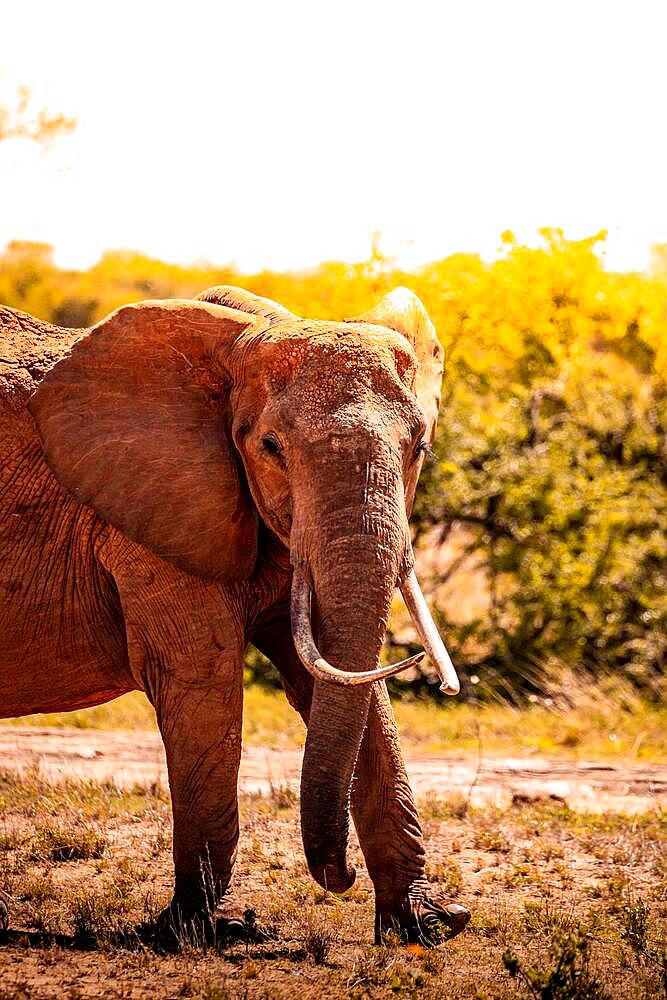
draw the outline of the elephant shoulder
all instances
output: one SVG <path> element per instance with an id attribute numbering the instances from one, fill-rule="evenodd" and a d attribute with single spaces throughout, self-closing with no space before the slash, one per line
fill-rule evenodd
<path id="1" fill-rule="evenodd" d="M 86 329 L 76 330 L 59 328 L 20 311 L 0 304 L 0 399 L 6 404 L 11 400 L 15 404 L 29 396 L 47 373 L 70 349 L 75 342 L 87 333 Z"/>

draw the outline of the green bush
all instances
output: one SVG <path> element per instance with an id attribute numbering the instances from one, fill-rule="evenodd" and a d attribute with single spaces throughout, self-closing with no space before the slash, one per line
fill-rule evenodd
<path id="1" fill-rule="evenodd" d="M 431 464 L 426 467 L 415 515 L 418 538 L 435 528 L 443 540 L 456 528 L 465 541 L 460 573 L 473 563 L 486 582 L 488 609 L 484 616 L 463 622 L 452 620 L 451 603 L 435 602 L 458 663 L 496 688 L 539 686 L 547 674 L 563 665 L 592 672 L 620 671 L 645 687 L 664 673 L 667 636 L 667 407 L 664 374 L 666 288 L 658 281 L 604 273 L 589 245 L 571 244 L 551 233 L 546 251 L 513 248 L 508 257 L 485 269 L 478 288 L 459 306 L 461 332 L 452 331 L 444 408 Z M 466 332 L 470 315 L 479 316 L 473 330 Z"/>

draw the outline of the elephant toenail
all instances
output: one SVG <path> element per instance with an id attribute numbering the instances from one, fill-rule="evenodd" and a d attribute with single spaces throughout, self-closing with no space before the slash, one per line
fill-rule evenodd
<path id="1" fill-rule="evenodd" d="M 446 921 L 453 935 L 458 934 L 465 928 L 471 917 L 470 911 L 460 904 L 452 903 L 446 906 L 444 910 L 446 917 Z"/>

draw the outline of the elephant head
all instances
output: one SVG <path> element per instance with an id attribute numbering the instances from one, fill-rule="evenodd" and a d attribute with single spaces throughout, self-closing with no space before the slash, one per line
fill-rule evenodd
<path id="1" fill-rule="evenodd" d="M 435 435 L 443 352 L 420 299 L 406 289 L 396 289 L 366 314 L 341 323 L 303 320 L 274 303 L 238 289 L 223 287 L 204 292 L 197 301 L 173 300 L 123 307 L 91 330 L 45 378 L 30 402 L 48 462 L 59 481 L 76 497 L 133 540 L 192 575 L 223 582 L 248 579 L 262 564 L 260 520 L 289 551 L 292 567 L 292 626 L 296 650 L 315 681 L 302 776 L 302 830 L 307 859 L 313 875 L 332 891 L 344 891 L 355 877 L 346 860 L 350 790 L 374 681 L 415 662 L 415 658 L 388 668 L 376 667 L 394 590 L 399 584 L 420 635 L 448 693 L 458 692 L 458 682 L 415 579 L 408 521 L 424 453 Z"/>

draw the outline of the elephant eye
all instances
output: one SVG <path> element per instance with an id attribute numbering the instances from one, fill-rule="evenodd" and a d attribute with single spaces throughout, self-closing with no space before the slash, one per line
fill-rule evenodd
<path id="1" fill-rule="evenodd" d="M 421 439 L 418 443 L 414 451 L 414 461 L 417 461 L 421 455 L 426 455 L 424 456 L 429 457 L 433 454 L 431 449 L 425 440 Z"/>
<path id="2" fill-rule="evenodd" d="M 262 437 L 261 443 L 263 450 L 272 455 L 279 456 L 282 454 L 282 449 L 278 440 L 273 434 L 267 434 Z"/>

